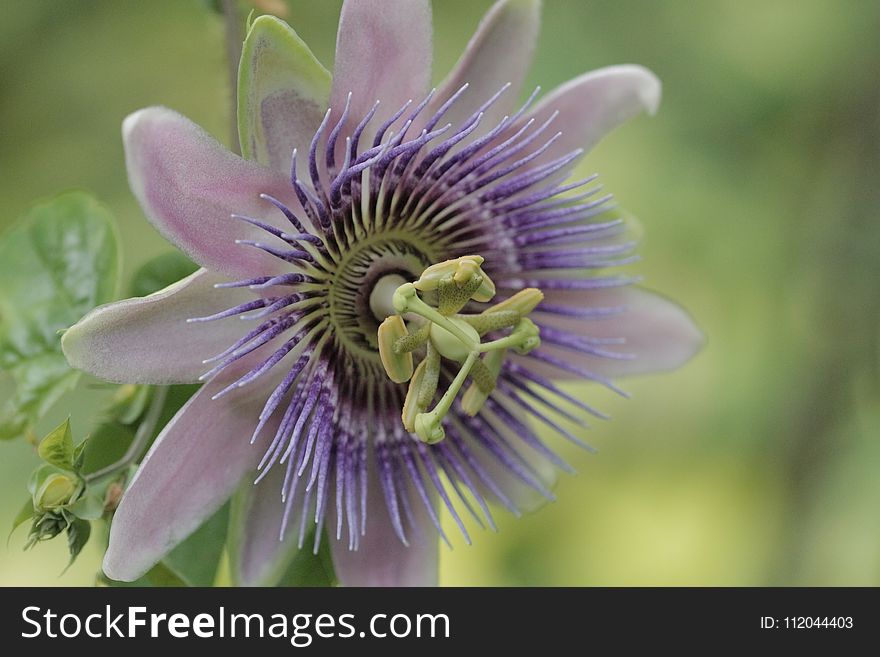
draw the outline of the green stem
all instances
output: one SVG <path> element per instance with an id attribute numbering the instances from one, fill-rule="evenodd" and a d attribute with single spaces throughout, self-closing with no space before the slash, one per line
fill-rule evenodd
<path id="1" fill-rule="evenodd" d="M 168 386 L 157 386 L 147 412 L 139 426 L 129 447 L 123 456 L 117 461 L 94 472 L 84 475 L 84 479 L 87 484 L 91 484 L 101 479 L 117 474 L 127 468 L 138 460 L 142 454 L 159 421 L 168 393 Z"/>
<path id="2" fill-rule="evenodd" d="M 239 140 L 237 116 L 237 87 L 239 63 L 241 58 L 244 37 L 242 27 L 242 23 L 238 9 L 237 0 L 222 0 L 222 6 L 225 28 L 225 41 L 229 75 L 229 84 L 231 103 L 231 113 L 230 148 L 237 154 L 242 154 Z"/>

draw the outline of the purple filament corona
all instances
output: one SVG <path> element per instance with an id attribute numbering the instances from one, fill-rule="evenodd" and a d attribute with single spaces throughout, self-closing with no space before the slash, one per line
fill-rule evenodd
<path id="1" fill-rule="evenodd" d="M 446 439 L 430 447 L 405 431 L 399 418 L 407 388 L 385 378 L 373 340 L 378 323 L 365 302 L 376 279 L 392 272 L 414 280 L 431 263 L 470 254 L 483 255 L 485 270 L 497 284 L 497 302 L 530 285 L 545 290 L 594 290 L 630 284 L 633 279 L 620 276 L 572 276 L 573 270 L 596 270 L 632 263 L 634 243 L 620 240 L 624 222 L 609 216 L 610 201 L 592 177 L 573 183 L 564 182 L 580 150 L 548 161 L 539 160 L 560 135 L 551 131 L 555 114 L 542 122 L 521 120 L 538 91 L 515 113 L 493 126 L 484 126 L 484 113 L 506 90 L 505 86 L 461 125 L 443 124 L 443 115 L 467 89 L 466 84 L 431 116 L 422 116 L 432 96 L 415 106 L 410 102 L 380 122 L 378 101 L 361 119 L 351 118 L 349 102 L 334 123 L 329 109 L 309 146 L 305 180 L 296 167 L 302 154 L 293 151 L 290 181 L 300 206 L 293 208 L 264 193 L 263 200 L 284 218 L 284 230 L 253 217 L 231 216 L 265 231 L 266 241 L 239 241 L 240 248 L 258 248 L 290 265 L 290 273 L 225 283 L 217 287 L 250 287 L 254 300 L 193 322 L 226 321 L 237 315 L 252 322 L 238 341 L 209 361 L 206 380 L 255 353 L 257 363 L 215 396 L 270 378 L 274 386 L 255 425 L 252 441 L 265 450 L 257 483 L 273 468 L 285 469 L 280 500 L 285 512 L 282 533 L 298 530 L 300 546 L 314 526 L 316 550 L 324 527 L 355 550 L 367 527 L 368 487 L 381 492 L 392 528 L 404 544 L 417 529 L 415 515 L 425 513 L 445 541 L 433 497 L 441 501 L 469 542 L 461 510 L 481 526 L 495 527 L 488 505 L 493 500 L 519 515 L 516 487 L 524 487 L 552 500 L 546 468 L 535 467 L 541 459 L 564 471 L 571 468 L 549 448 L 529 423 L 590 449 L 560 423 L 584 424 L 580 416 L 606 417 L 553 383 L 541 372 L 549 366 L 622 393 L 610 381 L 565 359 L 564 352 L 613 359 L 632 358 L 620 350 L 622 340 L 589 338 L 589 321 L 625 312 L 625 307 L 576 307 L 545 301 L 536 317 L 545 347 L 504 363 L 495 390 L 478 416 L 468 417 L 457 403 L 445 421 Z M 542 317 L 584 320 L 579 334 L 542 322 Z M 451 369 L 441 376 L 448 383 L 455 374 Z"/>

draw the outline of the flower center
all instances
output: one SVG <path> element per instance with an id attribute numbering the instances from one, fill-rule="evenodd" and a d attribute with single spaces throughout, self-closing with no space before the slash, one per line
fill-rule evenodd
<path id="1" fill-rule="evenodd" d="M 332 276 L 328 282 L 327 299 L 330 321 L 337 338 L 347 351 L 360 358 L 377 362 L 378 356 L 376 334 L 379 324 L 386 316 L 376 312 L 376 304 L 382 304 L 393 313 L 389 300 L 396 286 L 386 294 L 387 279 L 401 283 L 416 279 L 435 256 L 435 252 L 426 241 L 410 234 L 389 232 L 377 235 L 362 241 L 341 257 Z"/>
<path id="2" fill-rule="evenodd" d="M 484 260 L 481 256 L 464 256 L 428 267 L 414 283 L 404 282 L 393 292 L 392 305 L 397 314 L 389 315 L 380 326 L 378 332 L 380 354 L 387 376 L 396 383 L 410 382 L 402 413 L 404 427 L 425 442 L 434 444 L 446 437 L 442 422 L 468 377 L 473 381 L 462 399 L 462 410 L 471 417 L 478 413 L 492 392 L 508 348 L 525 355 L 540 345 L 538 326 L 525 317 L 544 299 L 542 293 L 534 288 L 525 289 L 508 299 L 477 314 L 460 313 L 470 301 L 489 302 L 495 295 L 495 285 L 481 268 Z M 459 364 L 460 368 L 433 410 L 427 411 L 436 394 L 442 366 L 441 357 Z M 425 358 L 414 371 L 412 352 L 425 346 Z M 482 343 L 482 336 L 511 328 L 511 334 Z M 419 293 L 434 293 L 437 300 L 436 308 L 421 300 Z M 404 322 L 403 316 L 411 317 L 409 325 Z"/>

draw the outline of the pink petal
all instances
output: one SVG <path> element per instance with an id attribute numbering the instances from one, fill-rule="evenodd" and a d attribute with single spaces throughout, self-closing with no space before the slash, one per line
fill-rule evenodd
<path id="1" fill-rule="evenodd" d="M 196 382 L 201 375 L 211 367 L 202 362 L 223 351 L 243 335 L 248 327 L 237 317 L 201 323 L 187 323 L 187 319 L 207 316 L 254 299 L 254 294 L 246 289 L 214 289 L 214 284 L 225 279 L 202 269 L 182 280 L 148 297 L 128 299 L 96 308 L 63 334 L 62 347 L 70 365 L 105 380 L 121 383 L 167 384 Z"/>
<path id="2" fill-rule="evenodd" d="M 635 355 L 633 359 L 614 359 L 589 355 L 543 342 L 540 350 L 577 367 L 605 377 L 614 377 L 672 370 L 681 366 L 696 354 L 704 343 L 704 337 L 690 316 L 677 304 L 649 291 L 632 286 L 623 288 L 586 292 L 564 291 L 548 291 L 544 303 L 577 309 L 597 307 L 627 309 L 600 319 L 581 319 L 548 313 L 536 313 L 535 320 L 540 324 L 565 330 L 575 335 L 593 338 L 625 338 L 625 344 L 600 346 L 606 350 Z M 576 378 L 573 374 L 559 367 L 542 365 L 534 358 L 526 357 L 523 362 L 529 367 L 558 378 Z"/>
<path id="3" fill-rule="evenodd" d="M 301 504 L 293 505 L 288 527 L 283 542 L 280 537 L 284 507 L 281 498 L 285 467 L 277 464 L 257 485 L 246 480 L 234 501 L 230 529 L 230 564 L 234 582 L 240 586 L 273 586 L 278 583 L 297 551 L 298 533 Z M 303 549 L 312 549 L 310 544 Z"/>
<path id="4" fill-rule="evenodd" d="M 243 155 L 289 176 L 292 150 L 297 147 L 302 152 L 307 152 L 310 142 L 322 119 L 328 103 L 332 76 L 318 61 L 308 47 L 291 27 L 273 16 L 263 15 L 253 20 L 244 45 L 238 79 L 239 89 L 239 132 Z M 305 175 L 307 158 L 300 158 L 299 162 Z"/>
<path id="5" fill-rule="evenodd" d="M 283 217 L 275 207 L 259 197 L 262 192 L 284 201 L 290 208 L 299 208 L 290 185 L 284 176 L 234 155 L 198 126 L 179 114 L 165 108 L 155 107 L 141 110 L 127 117 L 122 126 L 130 184 L 149 219 L 160 232 L 193 260 L 208 269 L 241 278 L 266 274 L 275 274 L 290 268 L 286 263 L 255 248 L 234 243 L 238 238 L 272 243 L 277 238 L 229 215 L 235 213 L 269 221 L 281 225 Z"/>
<path id="6" fill-rule="evenodd" d="M 651 115 L 655 114 L 659 106 L 661 91 L 660 81 L 650 70 L 637 65 L 619 65 L 596 70 L 569 81 L 546 95 L 521 121 L 536 118 L 536 125 L 540 125 L 556 111 L 560 112 L 547 131 L 549 136 L 558 131 L 562 134 L 547 151 L 530 163 L 530 167 L 538 167 L 570 153 L 580 148 L 588 151 L 613 129 L 644 111 Z"/>
<path id="7" fill-rule="evenodd" d="M 481 125 L 488 129 L 494 127 L 511 109 L 517 100 L 534 53 L 540 21 L 540 2 L 536 0 L 500 0 L 494 4 L 483 18 L 460 59 L 441 85 L 425 113 L 429 118 L 454 93 L 467 83 L 470 87 L 443 116 L 442 123 L 450 122 L 455 126 L 460 125 L 505 84 L 511 83 L 510 87 L 484 114 Z"/>
<path id="8" fill-rule="evenodd" d="M 337 119 L 344 108 L 348 94 L 352 94 L 349 125 L 356 125 L 367 113 L 377 99 L 381 101 L 380 117 L 391 117 L 407 100 L 422 101 L 430 87 L 432 44 L 431 8 L 429 0 L 346 0 L 342 8 L 337 38 L 335 63 L 330 104 Z"/>
<path id="9" fill-rule="evenodd" d="M 375 467 L 368 469 L 368 488 L 366 534 L 360 537 L 358 550 L 349 550 L 348 536 L 344 532 L 341 539 L 331 536 L 331 553 L 336 574 L 342 586 L 436 586 L 438 579 L 438 534 L 420 497 L 409 488 L 410 501 L 417 528 L 404 525 L 409 546 L 404 545 L 394 531 Z M 335 526 L 335 519 L 330 526 Z"/>
<path id="10" fill-rule="evenodd" d="M 211 381 L 198 391 L 163 430 L 142 462 L 113 518 L 108 549 L 102 567 L 109 578 L 130 582 L 143 575 L 166 554 L 196 529 L 228 499 L 248 473 L 253 474 L 263 452 L 265 436 L 273 434 L 278 422 L 268 422 L 263 434 L 263 439 L 251 446 L 250 439 L 265 401 L 272 387 L 278 383 L 277 377 L 268 377 L 216 400 L 210 398 L 230 382 L 229 376 L 242 374 L 255 364 L 254 360 L 245 358 L 234 366 L 227 376 Z"/>

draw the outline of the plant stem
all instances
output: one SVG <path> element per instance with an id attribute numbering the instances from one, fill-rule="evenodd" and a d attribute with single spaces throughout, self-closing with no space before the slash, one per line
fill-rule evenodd
<path id="1" fill-rule="evenodd" d="M 100 469 L 84 476 L 86 483 L 92 483 L 96 481 L 115 474 L 127 468 L 139 459 L 155 429 L 162 412 L 168 392 L 168 386 L 156 386 L 150 405 L 144 418 L 138 427 L 133 440 L 126 452 L 119 460 Z"/>
<path id="2" fill-rule="evenodd" d="M 225 27 L 225 39 L 229 78 L 230 100 L 230 148 L 237 154 L 241 153 L 238 131 L 237 116 L 237 84 L 239 63 L 243 45 L 243 30 L 236 0 L 222 0 L 222 5 Z"/>

